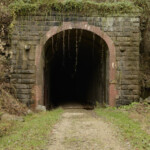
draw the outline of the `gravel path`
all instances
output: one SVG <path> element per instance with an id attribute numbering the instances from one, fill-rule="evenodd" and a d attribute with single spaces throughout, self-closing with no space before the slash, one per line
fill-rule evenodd
<path id="1" fill-rule="evenodd" d="M 80 109 L 65 109 L 65 111 L 60 121 L 54 126 L 50 139 L 49 146 L 48 150 L 129 150 L 130 148 L 129 144 L 127 143 L 122 142 L 119 137 L 116 130 L 111 123 L 104 122 L 103 120 L 95 115 L 94 111 L 90 110 Z"/>

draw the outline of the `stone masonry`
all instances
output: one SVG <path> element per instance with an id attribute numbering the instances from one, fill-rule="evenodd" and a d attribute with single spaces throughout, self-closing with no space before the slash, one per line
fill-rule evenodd
<path id="1" fill-rule="evenodd" d="M 140 17 L 135 15 L 136 16 L 116 16 L 102 17 L 96 16 L 90 17 L 86 17 L 74 15 L 67 15 L 53 14 L 50 16 L 21 16 L 16 19 L 14 26 L 14 30 L 12 34 L 12 41 L 11 46 L 12 54 L 11 71 L 12 77 L 11 75 L 11 80 L 15 86 L 16 90 L 17 96 L 20 101 L 29 105 L 35 101 L 35 94 L 34 88 L 36 84 L 35 82 L 36 74 L 35 58 L 36 52 L 36 47 L 40 40 L 52 27 L 56 26 L 60 26 L 64 22 L 88 22 L 89 25 L 93 25 L 99 28 L 111 38 L 114 43 L 116 52 L 116 79 L 114 82 L 117 88 L 116 103 L 117 105 L 128 104 L 139 99 L 139 47 L 141 38 L 140 27 Z"/>

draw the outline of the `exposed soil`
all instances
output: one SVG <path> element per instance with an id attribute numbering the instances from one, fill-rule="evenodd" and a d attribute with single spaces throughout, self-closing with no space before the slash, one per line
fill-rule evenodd
<path id="1" fill-rule="evenodd" d="M 79 108 L 81 109 L 65 109 L 65 111 L 60 122 L 59 122 L 54 126 L 50 139 L 49 146 L 48 150 L 129 150 L 131 149 L 130 144 L 122 141 L 119 134 L 114 126 L 110 123 L 106 122 L 100 118 L 96 116 L 96 115 L 93 110 L 87 110 L 83 109 Z"/>

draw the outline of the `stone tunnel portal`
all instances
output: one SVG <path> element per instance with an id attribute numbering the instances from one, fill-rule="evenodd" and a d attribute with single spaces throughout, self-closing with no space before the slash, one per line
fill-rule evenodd
<path id="1" fill-rule="evenodd" d="M 97 35 L 89 31 L 80 29 L 72 29 L 68 30 L 65 30 L 58 33 L 53 36 L 47 41 L 45 45 L 44 58 L 44 104 L 47 108 L 51 108 L 62 104 L 75 102 L 76 103 L 92 105 L 96 105 L 96 102 L 103 103 L 108 103 L 108 95 L 109 90 L 108 85 L 108 72 L 109 64 L 108 60 L 109 54 L 107 45 L 103 39 Z"/>

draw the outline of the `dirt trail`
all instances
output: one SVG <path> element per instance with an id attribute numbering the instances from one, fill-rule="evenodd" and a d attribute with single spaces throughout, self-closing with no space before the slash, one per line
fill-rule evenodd
<path id="1" fill-rule="evenodd" d="M 104 122 L 103 120 L 95 115 L 94 111 L 82 109 L 65 109 L 65 111 L 60 122 L 55 125 L 52 131 L 51 137 L 50 139 L 49 146 L 48 150 L 129 150 L 130 148 L 129 144 L 127 143 L 123 143 L 118 136 L 116 131 L 112 125 L 112 124 Z"/>

